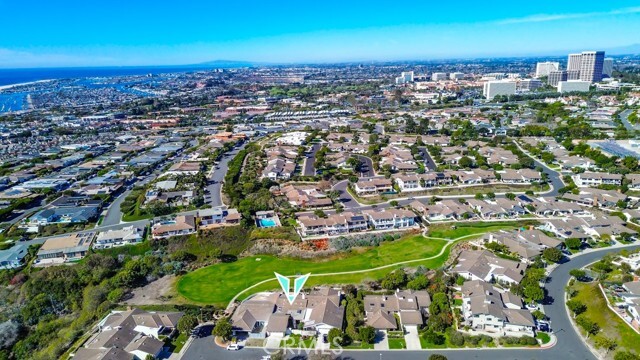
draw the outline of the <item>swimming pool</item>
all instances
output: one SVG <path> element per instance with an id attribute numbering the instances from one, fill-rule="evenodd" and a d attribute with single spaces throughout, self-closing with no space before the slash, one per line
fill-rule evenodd
<path id="1" fill-rule="evenodd" d="M 268 218 L 266 219 L 260 219 L 259 222 L 261 227 L 275 227 L 276 225 L 276 223 L 274 219 L 270 219 Z"/>

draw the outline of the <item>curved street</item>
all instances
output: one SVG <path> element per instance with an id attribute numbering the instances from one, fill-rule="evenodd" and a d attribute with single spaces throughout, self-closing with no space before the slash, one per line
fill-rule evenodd
<path id="1" fill-rule="evenodd" d="M 493 349 L 422 350 L 418 351 L 403 350 L 399 351 L 346 350 L 338 357 L 342 359 L 365 360 L 394 359 L 400 358 L 410 360 L 425 360 L 429 354 L 437 353 L 445 355 L 450 360 L 468 360 L 472 359 L 487 360 L 544 360 L 551 359 L 576 360 L 597 359 L 580 337 L 573 327 L 564 303 L 565 287 L 570 278 L 569 272 L 571 269 L 583 267 L 599 259 L 609 253 L 619 251 L 623 248 L 628 249 L 639 249 L 640 245 L 628 246 L 596 250 L 578 255 L 569 261 L 559 265 L 549 274 L 548 281 L 545 286 L 548 296 L 545 312 L 551 319 L 552 328 L 558 340 L 555 346 L 545 349 L 511 349 L 507 348 Z M 258 359 L 265 355 L 265 350 L 257 348 L 245 348 L 238 352 L 230 352 L 215 345 L 211 336 L 193 340 L 183 354 L 183 359 L 227 359 L 231 360 Z M 289 353 L 288 359 L 306 359 L 304 350 L 298 354 Z"/>

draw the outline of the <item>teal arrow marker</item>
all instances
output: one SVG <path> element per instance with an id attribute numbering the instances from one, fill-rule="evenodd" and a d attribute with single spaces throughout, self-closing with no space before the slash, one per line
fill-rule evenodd
<path id="1" fill-rule="evenodd" d="M 275 275 L 286 297 L 290 304 L 293 304 L 298 295 L 303 288 L 305 283 L 311 274 L 310 273 L 299 277 L 295 278 L 294 283 L 294 289 L 293 293 L 290 292 L 290 288 L 291 282 L 289 278 L 280 274 L 274 272 Z"/>

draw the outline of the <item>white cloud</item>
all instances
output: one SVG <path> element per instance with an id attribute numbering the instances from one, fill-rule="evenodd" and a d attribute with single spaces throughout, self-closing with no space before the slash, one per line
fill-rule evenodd
<path id="1" fill-rule="evenodd" d="M 640 13 L 640 7 L 631 7 L 602 12 L 575 13 L 557 14 L 537 14 L 519 18 L 514 18 L 499 20 L 494 23 L 503 25 L 510 24 L 528 23 L 545 22 L 569 19 L 585 18 L 603 16 L 633 14 Z"/>

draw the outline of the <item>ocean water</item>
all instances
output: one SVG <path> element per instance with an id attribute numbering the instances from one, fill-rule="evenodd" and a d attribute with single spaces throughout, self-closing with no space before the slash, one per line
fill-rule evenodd
<path id="1" fill-rule="evenodd" d="M 79 79 L 99 77 L 104 78 L 122 76 L 188 72 L 197 71 L 201 71 L 209 69 L 208 67 L 121 67 L 67 68 L 45 68 L 23 69 L 0 69 L 0 86 L 25 83 L 42 80 L 61 79 Z M 27 92 L 19 92 L 17 93 L 0 93 L 0 113 L 19 111 L 25 109 L 27 105 Z M 80 84 L 91 88 L 106 87 L 113 87 L 120 91 L 124 92 L 133 93 L 142 96 L 147 96 L 151 95 L 136 90 L 125 87 L 125 83 L 112 84 L 106 83 L 95 83 L 90 80 L 81 80 Z"/>
<path id="2" fill-rule="evenodd" d="M 136 75 L 156 74 L 186 72 L 207 70 L 216 67 L 191 67 L 185 66 L 163 67 L 158 66 L 154 67 L 94 67 L 72 68 L 44 68 L 22 69 L 0 69 L 0 86 L 43 80 L 56 79 L 66 79 L 96 77 L 106 77 Z"/>

